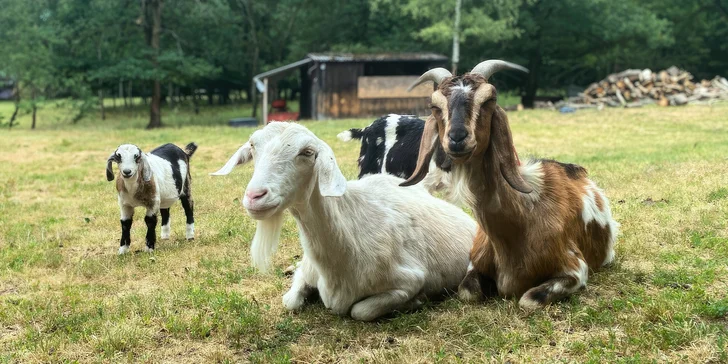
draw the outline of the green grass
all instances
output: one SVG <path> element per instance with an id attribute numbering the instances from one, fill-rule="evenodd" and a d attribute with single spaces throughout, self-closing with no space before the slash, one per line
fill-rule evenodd
<path id="1" fill-rule="evenodd" d="M 614 216 L 622 225 L 615 266 L 592 275 L 587 289 L 559 303 L 530 314 L 521 311 L 514 300 L 495 299 L 481 304 L 466 304 L 455 299 L 425 305 L 423 309 L 365 324 L 335 316 L 315 302 L 296 315 L 283 310 L 281 299 L 291 282 L 281 271 L 302 255 L 294 222 L 287 218 L 272 274 L 264 275 L 251 268 L 248 247 L 255 230 L 253 221 L 243 211 L 239 198 L 253 170 L 249 165 L 227 177 L 210 177 L 254 130 L 226 128 L 226 119 L 250 114 L 246 106 L 204 108 L 198 116 L 185 107 L 164 111 L 163 120 L 170 127 L 151 131 L 141 130 L 147 120 L 146 107 L 111 111 L 104 122 L 94 112 L 74 126 L 63 121 L 67 111 L 48 105 L 39 112 L 38 130 L 29 131 L 29 115 L 22 116 L 17 130 L 0 129 L 0 318 L 0 362 L 98 361 L 191 362 L 358 362 L 362 361 L 421 362 L 728 362 L 728 105 L 586 111 L 563 115 L 545 110 L 509 113 L 516 145 L 522 158 L 533 155 L 582 164 L 611 199 Z M 132 142 L 147 150 L 167 141 L 181 145 L 194 140 L 201 146 L 192 161 L 198 238 L 185 242 L 181 207 L 172 207 L 172 240 L 160 242 L 153 257 L 142 252 L 145 228 L 138 211 L 132 231 L 132 255 L 116 256 L 120 231 L 114 186 L 104 179 L 105 160 L 118 144 Z M 367 124 L 372 120 L 308 121 L 304 124 L 332 146 L 345 176 L 355 178 L 358 146 L 338 141 L 334 136 L 343 129 Z M 12 104 L 0 102 L 0 116 L 12 111 Z"/>

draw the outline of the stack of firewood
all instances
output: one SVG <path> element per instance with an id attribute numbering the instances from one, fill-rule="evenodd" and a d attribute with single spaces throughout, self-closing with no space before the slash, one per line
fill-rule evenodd
<path id="1" fill-rule="evenodd" d="M 609 106 L 616 107 L 636 107 L 656 103 L 662 106 L 684 105 L 690 103 L 703 103 L 718 100 L 728 100 L 728 80 L 722 77 L 717 76 L 711 80 L 693 81 L 693 75 L 686 71 L 674 66 L 656 73 L 648 69 L 641 70 L 629 69 L 619 73 L 612 74 L 600 82 L 589 85 L 579 96 L 570 98 L 562 104 L 576 108 Z"/>

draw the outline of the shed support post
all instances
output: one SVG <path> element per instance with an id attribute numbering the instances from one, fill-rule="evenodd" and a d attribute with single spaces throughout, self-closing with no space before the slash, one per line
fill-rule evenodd
<path id="1" fill-rule="evenodd" d="M 264 88 L 262 98 L 262 120 L 264 126 L 268 123 L 268 78 L 263 78 Z"/>

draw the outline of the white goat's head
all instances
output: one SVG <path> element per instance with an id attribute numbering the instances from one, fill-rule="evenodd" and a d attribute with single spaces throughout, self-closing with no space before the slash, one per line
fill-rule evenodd
<path id="1" fill-rule="evenodd" d="M 487 81 L 496 72 L 508 69 L 529 72 L 519 65 L 499 60 L 488 60 L 480 63 L 470 72 L 460 76 L 453 76 L 447 69 L 437 68 L 427 71 L 411 86 L 410 90 L 421 83 L 432 81 L 440 86 L 432 94 L 431 103 L 432 115 L 427 119 L 422 138 L 416 170 L 403 185 L 413 185 L 422 180 L 427 174 L 430 161 L 438 143 L 455 164 L 463 164 L 468 162 L 472 156 L 481 154 L 490 149 L 499 157 L 500 170 L 506 180 L 514 189 L 526 193 L 532 189 L 523 181 L 517 171 L 517 163 L 512 148 L 512 140 L 507 118 L 503 110 L 496 105 L 497 95 L 495 87 Z"/>
<path id="2" fill-rule="evenodd" d="M 129 179 L 133 177 L 141 170 L 143 179 L 147 182 L 151 180 L 152 172 L 144 154 L 137 146 L 130 144 L 124 144 L 119 146 L 113 154 L 111 154 L 107 161 L 106 175 L 108 181 L 114 180 L 114 174 L 112 168 L 113 162 L 116 162 L 120 171 L 121 176 L 125 179 Z"/>
<path id="3" fill-rule="evenodd" d="M 318 186 L 319 193 L 324 196 L 340 196 L 346 191 L 346 180 L 337 165 L 333 152 L 329 146 L 304 127 L 298 124 L 285 122 L 274 122 L 253 133 L 248 142 L 241 147 L 237 151 L 221 169 L 211 175 L 228 175 L 236 166 L 253 160 L 255 166 L 253 175 L 245 191 L 243 205 L 253 218 L 260 220 L 276 215 L 295 203 L 305 203 L 311 195 L 314 187 Z"/>

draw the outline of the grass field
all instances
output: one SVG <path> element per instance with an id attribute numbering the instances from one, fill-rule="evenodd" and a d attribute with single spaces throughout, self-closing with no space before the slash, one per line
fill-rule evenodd
<path id="1" fill-rule="evenodd" d="M 273 274 L 263 275 L 251 268 L 248 247 L 254 233 L 254 222 L 245 214 L 239 199 L 253 169 L 248 165 L 225 177 L 210 177 L 247 138 L 253 130 L 227 128 L 220 123 L 239 112 L 233 108 L 214 108 L 196 116 L 185 111 L 166 112 L 163 119 L 172 127 L 151 131 L 140 130 L 147 123 L 145 110 L 112 114 L 104 123 L 92 115 L 75 126 L 61 123 L 63 110 L 44 109 L 39 115 L 38 130 L 30 132 L 26 115 L 18 129 L 0 132 L 0 362 L 78 361 L 83 362 L 283 362 L 291 360 L 302 362 L 530 362 L 728 362 L 728 105 L 588 111 L 564 115 L 548 111 L 509 113 L 519 155 L 534 155 L 582 164 L 611 199 L 615 217 L 622 225 L 615 266 L 591 276 L 587 289 L 562 302 L 530 314 L 521 311 L 514 300 L 495 299 L 479 304 L 466 304 L 455 299 L 429 304 L 417 312 L 396 315 L 370 324 L 335 316 L 316 303 L 297 315 L 284 311 L 281 300 L 291 281 L 281 270 L 301 257 L 301 252 L 293 219 L 287 218 Z M 197 239 L 185 242 L 182 208 L 172 207 L 172 240 L 159 242 L 154 256 L 142 252 L 145 229 L 139 209 L 132 230 L 132 254 L 117 256 L 120 227 L 114 187 L 104 176 L 105 160 L 118 144 L 131 141 L 146 150 L 168 141 L 181 145 L 194 140 L 200 145 L 191 163 L 196 210 Z M 334 136 L 343 129 L 367 124 L 370 119 L 304 123 L 332 146 L 345 176 L 355 178 L 358 145 L 339 142 Z M 9 104 L 0 104 L 0 114 L 9 110 Z"/>

